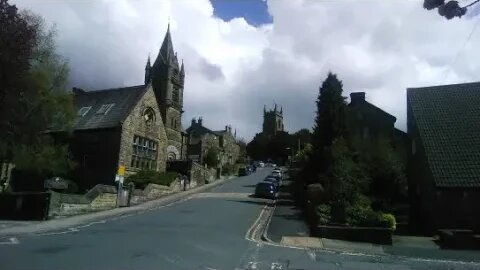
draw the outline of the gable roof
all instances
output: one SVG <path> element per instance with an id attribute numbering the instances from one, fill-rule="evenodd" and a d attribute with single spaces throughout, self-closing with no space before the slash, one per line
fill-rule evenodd
<path id="1" fill-rule="evenodd" d="M 396 122 L 396 117 L 383 110 L 369 102 L 365 100 L 361 101 L 363 102 L 350 102 L 348 105 L 349 108 L 353 108 L 353 109 L 357 108 L 361 106 L 369 107 L 377 113 L 383 114 L 393 122 Z"/>
<path id="2" fill-rule="evenodd" d="M 147 87 L 146 85 L 140 85 L 136 86 L 92 91 L 85 91 L 78 89 L 74 89 L 74 101 L 77 112 L 83 107 L 91 107 L 85 115 L 77 117 L 74 124 L 74 130 L 82 130 L 106 128 L 120 126 L 121 124 L 146 91 Z M 97 111 L 103 106 L 101 105 L 114 104 L 106 114 L 98 114 Z"/>
<path id="3" fill-rule="evenodd" d="M 480 82 L 471 83 L 415 88 L 407 88 L 407 105 L 411 108 L 412 118 L 408 121 L 415 121 L 436 186 L 441 187 L 480 187 Z"/>
<path id="4" fill-rule="evenodd" d="M 213 131 L 200 124 L 193 124 L 188 128 L 186 130 L 187 133 L 192 133 L 190 132 L 195 131 L 197 134 L 201 136 L 202 135 L 209 133 L 209 134 L 218 135 Z"/>

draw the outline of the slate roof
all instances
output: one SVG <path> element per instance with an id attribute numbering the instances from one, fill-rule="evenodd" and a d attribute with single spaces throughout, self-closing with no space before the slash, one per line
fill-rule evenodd
<path id="1" fill-rule="evenodd" d="M 74 126 L 74 130 L 82 130 L 108 128 L 119 126 L 129 114 L 134 105 L 137 103 L 144 93 L 147 88 L 146 85 L 140 85 L 136 86 L 92 91 L 83 91 L 78 89 L 74 90 L 74 101 L 77 112 L 83 107 L 92 107 L 84 116 L 77 116 Z M 115 104 L 106 114 L 98 114 L 97 112 L 104 104 Z"/>
<path id="2" fill-rule="evenodd" d="M 396 117 L 378 107 L 369 102 L 365 100 L 364 101 L 356 103 L 350 103 L 347 105 L 351 108 L 359 108 L 356 106 L 364 106 L 372 108 L 372 109 L 378 113 L 383 114 L 389 118 L 390 118 L 391 121 L 396 122 Z"/>
<path id="3" fill-rule="evenodd" d="M 209 129 L 202 125 L 198 124 L 193 124 L 195 125 L 192 125 L 188 128 L 186 130 L 187 133 L 189 133 L 193 131 L 196 131 L 197 134 L 201 136 L 202 135 L 209 133 L 211 134 L 218 135 L 215 132 Z"/>
<path id="4" fill-rule="evenodd" d="M 480 187 L 480 82 L 437 86 L 407 89 L 407 103 L 411 108 L 413 119 L 416 123 L 429 165 L 437 187 Z"/>

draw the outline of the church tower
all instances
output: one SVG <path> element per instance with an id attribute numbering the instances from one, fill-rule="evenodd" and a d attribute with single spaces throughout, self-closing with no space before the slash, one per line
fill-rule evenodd
<path id="1" fill-rule="evenodd" d="M 151 66 L 149 57 L 145 69 L 145 84 L 152 83 L 156 98 L 159 105 L 162 118 L 166 131 L 168 139 L 167 158 L 171 160 L 176 159 L 182 159 L 184 155 L 184 146 L 182 132 L 182 126 L 181 119 L 183 112 L 183 97 L 185 74 L 183 62 L 179 65 L 177 55 L 174 51 L 170 30 L 170 25 L 168 25 L 167 31 L 157 57 L 152 66 Z"/>
<path id="2" fill-rule="evenodd" d="M 279 132 L 283 132 L 284 130 L 283 119 L 283 109 L 281 106 L 279 110 L 277 109 L 277 105 L 276 103 L 273 110 L 269 110 L 267 111 L 265 106 L 264 105 L 264 110 L 263 117 L 264 115 L 263 126 L 263 134 L 264 134 L 268 136 L 274 136 Z"/>

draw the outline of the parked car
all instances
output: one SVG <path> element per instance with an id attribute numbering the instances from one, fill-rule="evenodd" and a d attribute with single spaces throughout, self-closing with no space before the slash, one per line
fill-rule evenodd
<path id="1" fill-rule="evenodd" d="M 273 177 L 277 178 L 279 181 L 282 180 L 282 173 L 278 171 L 272 171 L 272 173 L 270 175 Z"/>
<path id="2" fill-rule="evenodd" d="M 259 166 L 261 167 L 265 167 L 265 163 L 261 161 L 260 163 L 259 161 Z"/>
<path id="3" fill-rule="evenodd" d="M 247 176 L 248 174 L 248 169 L 245 167 L 241 167 L 240 169 L 239 167 L 238 175 L 241 176 Z"/>
<path id="4" fill-rule="evenodd" d="M 276 190 L 278 190 L 280 186 L 280 181 L 276 178 L 268 176 L 268 177 L 265 178 L 263 182 L 267 182 L 272 183 L 275 187 Z"/>
<path id="5" fill-rule="evenodd" d="M 255 197 L 271 199 L 276 199 L 277 195 L 277 191 L 273 183 L 269 182 L 259 182 L 261 183 L 257 183 L 255 190 Z"/>

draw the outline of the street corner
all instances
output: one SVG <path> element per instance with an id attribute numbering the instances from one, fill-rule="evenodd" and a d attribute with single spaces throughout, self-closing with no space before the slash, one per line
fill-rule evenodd
<path id="1" fill-rule="evenodd" d="M 317 249 L 318 248 L 324 248 L 323 244 L 322 239 L 313 237 L 303 237 L 287 236 L 283 236 L 280 242 L 281 245 L 288 246 L 300 247 Z"/>

